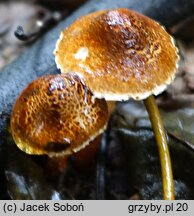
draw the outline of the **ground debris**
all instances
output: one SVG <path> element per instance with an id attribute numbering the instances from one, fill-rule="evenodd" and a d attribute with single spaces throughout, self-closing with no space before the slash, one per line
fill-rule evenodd
<path id="1" fill-rule="evenodd" d="M 18 25 L 22 25 L 26 31 L 29 31 L 35 27 L 36 25 L 37 20 L 41 17 L 41 15 L 47 12 L 47 9 L 43 7 L 29 3 L 21 2 L 3 2 L 5 3 L 0 3 L 0 69 L 4 67 L 7 64 L 14 60 L 18 56 L 26 50 L 29 45 L 30 44 L 25 44 L 20 41 L 15 37 L 14 32 L 16 29 Z"/>

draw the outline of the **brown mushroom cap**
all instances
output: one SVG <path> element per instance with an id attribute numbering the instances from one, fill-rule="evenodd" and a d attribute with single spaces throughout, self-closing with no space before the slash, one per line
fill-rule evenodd
<path id="1" fill-rule="evenodd" d="M 71 154 L 80 150 L 87 145 L 106 129 L 108 114 L 107 105 L 105 100 L 95 99 L 89 89 L 84 84 L 78 76 L 74 75 L 62 74 L 64 75 L 50 75 L 39 78 L 28 85 L 18 98 L 13 109 L 11 119 L 11 129 L 13 137 L 18 147 L 25 152 L 31 154 L 47 154 L 50 156 L 58 156 Z"/>
<path id="2" fill-rule="evenodd" d="M 93 93 L 95 97 L 104 98 L 108 100 L 126 100 L 131 97 L 138 100 L 143 99 L 152 94 L 156 95 L 163 91 L 166 87 L 174 78 L 177 67 L 178 56 L 177 51 L 172 38 L 157 22 L 137 12 L 126 9 L 117 9 L 115 10 L 106 10 L 97 12 L 81 17 L 65 30 L 61 34 L 56 46 L 55 53 L 55 59 L 58 67 L 63 73 L 67 73 L 73 71 L 84 77 L 86 83 Z"/>

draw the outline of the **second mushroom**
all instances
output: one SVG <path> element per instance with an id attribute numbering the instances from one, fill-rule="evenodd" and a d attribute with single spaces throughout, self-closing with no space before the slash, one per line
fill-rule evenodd
<path id="1" fill-rule="evenodd" d="M 172 38 L 159 23 L 137 12 L 126 9 L 117 9 L 113 10 L 106 10 L 95 12 L 80 18 L 62 32 L 55 49 L 55 58 L 57 66 L 64 73 L 76 73 L 81 77 L 92 92 L 96 98 L 104 98 L 108 101 L 124 101 L 132 98 L 136 100 L 143 100 L 148 111 L 157 142 L 160 157 L 163 185 L 164 199 L 174 199 L 174 187 L 171 162 L 168 148 L 166 135 L 163 124 L 153 95 L 157 95 L 166 89 L 167 85 L 173 81 L 177 69 L 178 55 L 178 51 Z"/>
<path id="2" fill-rule="evenodd" d="M 59 161 L 58 165 L 62 164 L 65 159 L 67 155 L 71 155 L 83 149 L 98 137 L 106 129 L 108 118 L 108 110 L 106 102 L 104 99 L 95 99 L 90 91 L 84 83 L 77 75 L 67 74 L 62 74 L 60 75 L 46 75 L 31 82 L 22 92 L 17 99 L 13 108 L 11 119 L 11 130 L 13 138 L 17 146 L 23 151 L 29 154 L 36 155 L 48 155 L 50 161 Z M 62 165 L 61 170 L 63 170 L 63 165 Z M 55 169 L 61 169 L 57 167 Z"/>

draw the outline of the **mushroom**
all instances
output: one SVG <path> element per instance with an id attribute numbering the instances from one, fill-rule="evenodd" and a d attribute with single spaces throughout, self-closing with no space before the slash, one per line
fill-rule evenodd
<path id="1" fill-rule="evenodd" d="M 51 158 L 61 157 L 66 155 L 70 155 L 83 149 L 106 129 L 108 115 L 108 111 L 106 101 L 103 99 L 95 99 L 90 91 L 79 77 L 75 75 L 65 74 L 60 75 L 46 75 L 35 80 L 26 87 L 17 99 L 12 111 L 11 120 L 11 130 L 13 138 L 17 146 L 23 151 L 29 154 L 40 155 L 47 155 Z"/>
<path id="2" fill-rule="evenodd" d="M 79 75 L 85 82 L 96 98 L 104 98 L 108 101 L 125 101 L 131 98 L 138 100 L 143 100 L 148 111 L 158 146 L 161 163 L 161 167 L 163 183 L 164 199 L 174 199 L 174 188 L 171 163 L 169 153 L 166 136 L 160 115 L 153 95 L 157 95 L 166 89 L 167 85 L 173 81 L 177 67 L 177 63 L 179 58 L 177 49 L 172 38 L 159 23 L 141 14 L 131 10 L 122 9 L 106 10 L 95 12 L 80 18 L 62 32 L 57 42 L 55 52 L 54 50 L 57 67 L 64 73 L 69 73 L 73 72 Z"/>

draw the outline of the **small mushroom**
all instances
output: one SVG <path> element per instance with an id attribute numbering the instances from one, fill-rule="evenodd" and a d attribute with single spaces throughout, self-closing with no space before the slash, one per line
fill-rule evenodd
<path id="1" fill-rule="evenodd" d="M 58 157 L 75 153 L 84 148 L 105 130 L 107 125 L 108 113 L 107 105 L 105 99 L 95 99 L 90 91 L 79 77 L 75 75 L 64 74 L 62 75 L 49 75 L 41 77 L 31 83 L 25 88 L 16 101 L 11 116 L 11 131 L 16 145 L 23 151 L 29 154 L 40 155 L 44 154 L 50 157 Z"/>
<path id="2" fill-rule="evenodd" d="M 108 10 L 100 11 L 81 17 L 70 26 L 62 32 L 56 46 L 55 52 L 55 58 L 57 66 L 61 69 L 62 73 L 76 72 L 85 82 L 96 98 L 104 98 L 111 101 L 117 100 L 118 101 L 128 100 L 130 98 L 137 100 L 144 100 L 155 134 L 158 146 L 161 162 L 163 182 L 164 199 L 174 199 L 174 188 L 171 164 L 166 136 L 159 112 L 156 104 L 152 95 L 157 95 L 166 89 L 167 85 L 173 81 L 177 69 L 178 55 L 178 51 L 172 38 L 159 23 L 141 14 L 131 10 L 125 9 L 117 9 L 113 10 Z"/>

